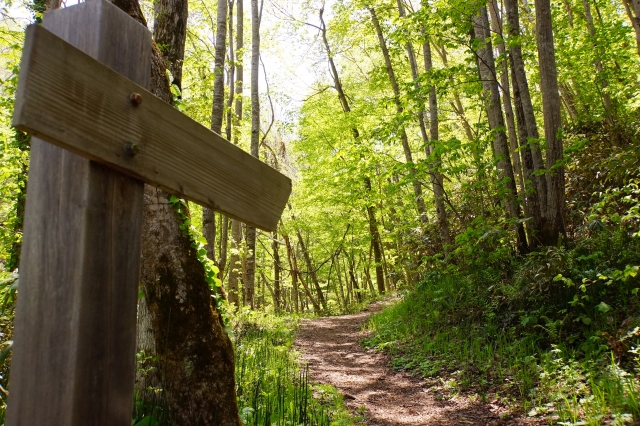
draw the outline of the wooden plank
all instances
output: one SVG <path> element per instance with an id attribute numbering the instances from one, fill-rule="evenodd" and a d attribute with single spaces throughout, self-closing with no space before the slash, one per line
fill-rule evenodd
<path id="1" fill-rule="evenodd" d="M 94 60 L 41 27 L 31 26 L 27 31 L 14 114 L 14 125 L 48 141 L 199 204 L 217 210 L 254 226 L 267 230 L 274 230 L 291 192 L 291 180 L 157 98 L 144 89 Z M 129 100 L 132 93 L 140 94 L 142 101 L 137 107 Z M 138 148 L 135 155 L 126 149 L 127 143 Z"/>
<path id="2" fill-rule="evenodd" d="M 20 274 L 20 294 L 17 309 L 7 425 L 129 426 L 131 422 L 135 368 L 136 307 L 138 290 L 143 189 L 142 182 L 33 137 Z M 151 37 L 149 31 L 107 1 L 89 0 L 85 3 L 45 14 L 44 26 L 143 86 L 149 85 Z"/>

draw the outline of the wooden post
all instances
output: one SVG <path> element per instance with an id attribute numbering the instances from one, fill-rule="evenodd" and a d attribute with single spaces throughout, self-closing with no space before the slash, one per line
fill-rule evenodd
<path id="1" fill-rule="evenodd" d="M 136 304 L 138 288 L 143 183 L 104 166 L 33 137 L 20 276 L 19 301 L 17 308 L 7 425 L 92 425 L 127 426 L 131 424 L 135 363 Z M 149 88 L 151 40 L 149 31 L 113 5 L 103 0 L 88 0 L 78 5 L 46 13 L 44 20 L 45 28 L 109 67 L 142 86 Z"/>

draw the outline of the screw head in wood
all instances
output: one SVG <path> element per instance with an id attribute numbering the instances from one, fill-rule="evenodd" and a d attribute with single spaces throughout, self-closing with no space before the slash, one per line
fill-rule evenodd
<path id="1" fill-rule="evenodd" d="M 130 101 L 133 106 L 139 106 L 142 102 L 142 96 L 138 93 L 134 93 L 136 92 L 130 94 Z"/>
<path id="2" fill-rule="evenodd" d="M 125 144 L 125 151 L 128 155 L 132 157 L 136 155 L 139 151 L 140 150 L 139 145 L 136 144 L 131 142 L 129 142 Z"/>

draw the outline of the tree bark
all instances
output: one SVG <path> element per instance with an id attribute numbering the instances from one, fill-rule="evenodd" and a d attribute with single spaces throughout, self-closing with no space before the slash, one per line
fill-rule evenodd
<path id="1" fill-rule="evenodd" d="M 320 313 L 321 309 L 317 302 L 310 291 L 305 279 L 300 272 L 297 262 L 297 260 L 294 249 L 288 236 L 288 235 L 283 233 L 282 235 L 286 245 L 290 262 L 291 268 L 291 272 L 292 276 L 296 276 L 302 284 L 306 295 L 311 303 L 316 313 Z M 296 284 L 294 289 L 297 294 L 297 284 Z M 294 283 L 297 283 L 295 280 Z"/>
<path id="2" fill-rule="evenodd" d="M 223 327 L 222 319 L 216 309 L 211 306 L 211 292 L 205 279 L 204 269 L 191 245 L 191 239 L 180 230 L 181 220 L 169 201 L 169 193 L 145 185 L 145 201 L 143 222 L 141 284 L 144 290 L 144 298 L 151 320 L 151 328 L 141 331 L 150 335 L 159 364 L 159 372 L 170 419 L 175 424 L 206 425 L 240 425 L 235 391 L 233 346 Z M 151 92 L 170 103 L 172 99 L 162 57 L 157 47 L 153 53 Z M 115 0 L 114 4 L 146 26 L 145 21 L 137 0 Z M 186 8 L 164 11 L 170 16 L 185 12 Z M 175 17 L 162 22 L 170 26 L 176 21 Z M 184 44 L 184 38 L 171 45 Z M 172 32 L 169 28 L 164 33 Z"/>
<path id="3" fill-rule="evenodd" d="M 298 239 L 309 274 L 314 285 L 314 287 L 318 296 L 318 299 L 323 310 L 325 313 L 327 310 L 327 306 L 326 301 L 323 294 L 318 281 L 317 275 L 313 267 L 310 256 L 301 234 L 300 230 L 296 231 Z"/>
<path id="4" fill-rule="evenodd" d="M 427 156 L 434 156 L 433 161 L 430 161 L 429 165 L 433 188 L 437 215 L 439 225 L 440 237 L 442 241 L 443 247 L 453 244 L 450 233 L 446 214 L 445 201 L 444 179 L 442 174 L 438 169 L 440 161 L 440 155 L 433 152 L 435 148 L 435 141 L 439 140 L 439 117 L 437 95 L 435 85 L 431 84 L 429 87 L 429 100 L 430 132 L 431 144 L 426 145 L 431 152 L 427 152 Z M 425 70 L 430 73 L 433 67 L 432 62 L 432 54 L 430 41 L 428 37 L 423 44 L 423 53 Z"/>
<path id="5" fill-rule="evenodd" d="M 182 67 L 184 58 L 186 33 L 188 12 L 188 0 L 157 0 L 154 4 L 154 28 L 153 37 L 161 52 L 164 60 L 166 68 L 170 71 L 172 78 L 171 84 L 176 85 L 181 92 L 182 88 Z M 177 13 L 168 13 L 173 11 Z"/>
<path id="6" fill-rule="evenodd" d="M 611 125 L 614 123 L 615 112 L 613 106 L 612 100 L 608 90 L 609 85 L 608 81 L 604 75 L 604 70 L 602 62 L 602 50 L 598 43 L 595 25 L 594 26 L 589 0 L 582 0 L 584 13 L 588 31 L 592 41 L 595 52 L 595 56 L 594 65 L 596 69 L 596 79 L 600 84 L 602 91 L 602 96 L 605 112 L 606 121 Z"/>
<path id="7" fill-rule="evenodd" d="M 396 106 L 396 111 L 399 117 L 405 112 L 400 99 L 400 91 L 384 36 L 377 16 L 374 8 L 370 6 L 369 11 L 371 15 L 373 25 L 376 31 L 379 43 L 385 63 L 387 73 L 394 95 L 394 102 Z M 400 134 L 401 144 L 403 148 L 405 159 L 409 168 L 409 174 L 411 178 L 418 212 L 422 223 L 426 223 L 428 219 L 426 212 L 421 185 L 417 178 L 417 175 L 412 156 L 412 153 L 404 125 L 400 124 Z"/>
<path id="8" fill-rule="evenodd" d="M 428 160 L 436 209 L 436 213 L 438 221 L 438 227 L 443 248 L 452 243 L 446 216 L 446 210 L 444 202 L 444 197 L 443 176 L 437 169 L 439 161 L 439 155 L 432 161 Z M 427 158 L 430 156 L 429 150 L 433 148 L 433 143 L 439 139 L 439 127 L 437 97 L 435 85 L 431 84 L 429 87 L 429 116 L 430 120 L 428 120 L 425 109 L 421 108 L 418 117 L 419 125 Z M 417 63 L 412 43 L 409 41 L 405 44 L 408 56 L 416 90 L 420 92 L 420 85 L 418 81 L 419 75 Z M 432 69 L 431 47 L 428 36 L 423 46 L 425 69 L 429 73 Z M 402 19 L 406 16 L 404 7 L 403 0 L 397 0 L 399 15 Z M 430 127 L 431 145 L 429 142 L 429 137 L 426 131 L 426 122 L 429 121 Z M 421 105 L 424 102 L 420 100 Z"/>
<path id="9" fill-rule="evenodd" d="M 273 255 L 274 263 L 273 261 L 274 273 L 274 310 L 276 313 L 280 312 L 281 304 L 281 280 L 280 276 L 281 270 L 280 264 L 279 245 L 277 241 L 277 232 L 273 232 L 273 238 L 272 245 Z"/>
<path id="10" fill-rule="evenodd" d="M 636 43 L 636 47 L 638 55 L 640 56 L 640 3 L 636 0 L 622 0 L 627 15 L 633 27 L 635 35 Z"/>
<path id="11" fill-rule="evenodd" d="M 520 24 L 517 0 L 505 0 L 505 4 L 510 42 L 509 55 L 512 66 L 512 77 L 515 106 L 517 115 L 520 119 L 519 126 L 521 153 L 523 160 L 523 170 L 525 181 L 525 201 L 528 214 L 532 216 L 532 225 L 533 231 L 530 235 L 530 242 L 533 247 L 537 246 L 539 242 L 539 236 L 542 231 L 543 223 L 542 212 L 546 205 L 547 184 L 544 175 L 545 169 L 539 142 L 539 134 L 530 94 L 522 53 L 521 46 L 517 41 L 520 36 Z"/>
<path id="12" fill-rule="evenodd" d="M 510 91 L 509 74 L 508 67 L 509 61 L 504 42 L 503 25 L 503 18 L 498 4 L 495 0 L 491 0 L 488 5 L 491 21 L 491 27 L 493 31 L 499 35 L 500 42 L 496 46 L 501 59 L 500 64 L 500 81 L 504 113 L 506 121 L 510 148 L 511 158 L 515 175 L 516 175 L 521 188 L 524 192 L 524 185 L 520 157 L 518 153 L 518 143 L 515 120 Z"/>
<path id="13" fill-rule="evenodd" d="M 565 233 L 564 223 L 565 193 L 564 168 L 560 163 L 563 157 L 563 149 L 561 135 L 559 134 L 561 127 L 560 104 L 551 14 L 550 0 L 536 0 L 536 30 L 541 91 L 542 95 L 546 145 L 547 187 L 546 205 L 543 210 L 544 226 L 540 237 L 543 244 L 548 245 L 556 245 L 560 235 Z"/>
<path id="14" fill-rule="evenodd" d="M 501 108 L 500 95 L 495 70 L 495 65 L 490 37 L 487 9 L 482 6 L 479 16 L 474 17 L 474 27 L 476 38 L 483 40 L 485 44 L 478 50 L 478 61 L 485 94 L 488 98 L 486 102 L 490 128 L 494 134 L 494 152 L 498 160 L 497 166 L 500 172 L 500 177 L 504 184 L 505 193 L 502 197 L 505 203 L 508 216 L 514 220 L 520 219 L 521 215 L 514 175 L 510 157 L 508 142 L 504 130 L 504 121 Z M 528 249 L 523 223 L 519 222 L 515 224 L 516 230 L 518 250 L 521 253 L 526 253 Z"/>
<path id="15" fill-rule="evenodd" d="M 228 301 L 238 306 L 240 302 L 239 293 L 239 282 L 242 269 L 241 257 L 240 254 L 242 242 L 242 223 L 236 220 L 231 220 L 231 252 L 229 266 L 228 293 L 227 292 Z"/>
<path id="16" fill-rule="evenodd" d="M 240 133 L 240 124 L 243 114 L 243 70 L 244 28 L 243 0 L 237 0 L 236 48 L 237 56 L 235 62 L 236 79 L 235 90 L 236 95 L 235 104 L 234 143 L 238 146 Z M 240 242 L 242 236 L 241 223 L 234 219 L 231 219 L 231 229 L 232 236 L 229 275 L 229 302 L 239 306 L 239 288 L 238 284 L 241 270 L 239 253 L 241 246 Z"/>
<path id="17" fill-rule="evenodd" d="M 252 24 L 252 48 L 251 71 L 251 114 L 252 118 L 251 139 L 251 153 L 254 157 L 259 158 L 260 130 L 260 110 L 259 87 L 260 36 L 260 26 L 261 12 L 258 4 L 258 0 L 251 0 Z M 254 307 L 254 300 L 256 249 L 256 231 L 254 227 L 247 226 L 246 238 L 247 250 L 247 255 L 246 272 L 244 281 L 245 289 L 245 304 Z"/>
<path id="18" fill-rule="evenodd" d="M 222 134 L 222 126 L 224 114 L 224 66 L 226 50 L 227 24 L 228 4 L 226 0 L 218 1 L 214 67 L 214 83 L 213 100 L 211 120 L 211 130 L 218 134 Z M 215 243 L 216 237 L 215 216 L 213 211 L 203 206 L 203 235 L 207 241 L 207 256 L 215 262 Z"/>

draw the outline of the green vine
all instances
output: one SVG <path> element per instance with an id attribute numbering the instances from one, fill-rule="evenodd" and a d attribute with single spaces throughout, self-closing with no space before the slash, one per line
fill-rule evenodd
<path id="1" fill-rule="evenodd" d="M 172 195 L 169 200 L 181 221 L 180 228 L 185 236 L 189 237 L 192 246 L 196 251 L 198 260 L 204 265 L 205 275 L 205 279 L 211 290 L 212 296 L 215 302 L 215 306 L 222 317 L 225 329 L 228 333 L 231 328 L 231 321 L 229 313 L 227 301 L 223 299 L 219 290 L 222 285 L 222 281 L 218 277 L 219 269 L 212 260 L 207 257 L 207 251 L 205 247 L 207 242 L 198 229 L 192 225 L 191 220 L 188 214 L 188 206 L 185 200 Z"/>

